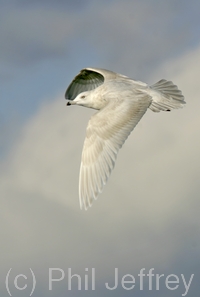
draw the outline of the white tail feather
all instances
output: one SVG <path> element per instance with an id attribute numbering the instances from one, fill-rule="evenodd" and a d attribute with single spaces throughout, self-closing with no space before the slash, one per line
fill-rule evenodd
<path id="1" fill-rule="evenodd" d="M 184 97 L 181 92 L 176 85 L 173 84 L 173 82 L 162 79 L 150 87 L 150 94 L 152 97 L 152 102 L 149 108 L 153 111 L 155 112 L 164 111 L 169 111 L 173 109 L 181 108 L 184 103 L 185 105 Z"/>

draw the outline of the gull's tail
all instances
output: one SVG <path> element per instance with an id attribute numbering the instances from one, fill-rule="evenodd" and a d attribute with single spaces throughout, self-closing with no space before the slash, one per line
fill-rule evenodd
<path id="1" fill-rule="evenodd" d="M 173 82 L 162 79 L 156 83 L 151 86 L 150 87 L 149 92 L 153 100 L 149 108 L 153 111 L 155 112 L 164 111 L 170 111 L 171 109 L 175 109 L 180 108 L 185 104 L 184 97 L 181 92 L 176 85 L 173 84 Z"/>

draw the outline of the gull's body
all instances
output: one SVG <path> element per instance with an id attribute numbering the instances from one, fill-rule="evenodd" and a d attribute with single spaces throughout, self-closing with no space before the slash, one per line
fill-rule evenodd
<path id="1" fill-rule="evenodd" d="M 149 86 L 145 83 L 131 79 L 123 75 L 102 69 L 94 68 L 87 68 L 82 70 L 73 80 L 66 91 L 65 97 L 68 101 L 67 105 L 79 105 L 99 110 L 90 118 L 86 132 L 86 136 L 83 148 L 80 171 L 79 186 L 79 192 L 80 206 L 87 209 L 102 190 L 108 179 L 114 166 L 118 152 L 131 132 L 148 109 L 149 108 L 155 112 L 164 111 L 169 111 L 172 109 L 180 108 L 184 103 L 184 98 L 180 90 L 171 81 L 162 80 L 151 86 Z"/>

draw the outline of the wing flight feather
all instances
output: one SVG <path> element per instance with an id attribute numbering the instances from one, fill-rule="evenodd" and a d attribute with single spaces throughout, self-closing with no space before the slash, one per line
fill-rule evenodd
<path id="1" fill-rule="evenodd" d="M 102 190 L 108 179 L 114 167 L 118 152 L 127 138 L 144 114 L 151 103 L 151 98 L 147 95 L 142 94 L 137 96 L 137 100 L 123 100 L 117 104 L 112 101 L 104 108 L 92 116 L 88 124 L 86 132 L 86 136 L 83 148 L 79 181 L 79 192 L 80 206 L 86 209 L 91 206 L 92 202 Z"/>

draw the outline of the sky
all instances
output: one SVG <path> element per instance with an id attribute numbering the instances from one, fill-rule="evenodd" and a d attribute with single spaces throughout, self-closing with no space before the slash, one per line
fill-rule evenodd
<path id="1" fill-rule="evenodd" d="M 200 169 L 198 157 L 200 149 L 199 118 L 200 22 L 199 17 L 200 1 L 112 0 L 92 1 L 68 0 L 48 1 L 0 0 L 0 140 L 0 234 L 1 238 L 0 267 L 0 295 L 4 297 L 10 294 L 17 297 L 30 296 L 33 284 L 32 270 L 36 279 L 36 286 L 32 296 L 40 297 L 57 296 L 160 296 L 164 297 L 197 296 L 200 290 L 200 252 L 199 183 Z M 115 168 L 104 190 L 88 211 L 80 210 L 78 196 L 78 182 L 81 153 L 88 120 L 95 111 L 75 106 L 67 107 L 64 95 L 67 87 L 75 75 L 84 67 L 97 67 L 109 69 L 151 84 L 163 78 L 171 80 L 182 90 L 187 104 L 180 110 L 175 110 L 170 113 L 148 111 L 131 134 L 119 154 Z M 116 275 L 120 280 L 114 289 Z M 150 269 L 154 275 L 150 285 Z M 142 287 L 142 268 L 144 274 Z M 81 280 L 81 291 L 78 285 Z"/>

